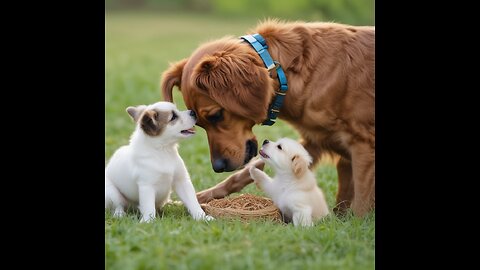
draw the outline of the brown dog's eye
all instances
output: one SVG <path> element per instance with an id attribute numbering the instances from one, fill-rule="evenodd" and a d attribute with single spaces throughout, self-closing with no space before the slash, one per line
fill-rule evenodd
<path id="1" fill-rule="evenodd" d="M 222 110 L 220 110 L 215 113 L 215 114 L 207 116 L 207 120 L 212 123 L 215 123 L 220 121 L 223 120 L 223 114 Z"/>
<path id="2" fill-rule="evenodd" d="M 282 149 L 281 145 L 277 145 L 277 147 L 279 150 L 283 150 Z"/>

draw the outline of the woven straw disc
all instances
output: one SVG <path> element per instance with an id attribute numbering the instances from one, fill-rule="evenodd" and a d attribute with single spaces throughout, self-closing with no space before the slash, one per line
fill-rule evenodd
<path id="1" fill-rule="evenodd" d="M 243 220 L 264 219 L 282 222 L 282 217 L 278 208 L 274 205 L 272 200 L 268 198 L 256 196 L 251 194 L 243 194 L 234 198 L 215 199 L 205 204 L 201 205 L 206 213 L 216 218 L 239 218 Z"/>

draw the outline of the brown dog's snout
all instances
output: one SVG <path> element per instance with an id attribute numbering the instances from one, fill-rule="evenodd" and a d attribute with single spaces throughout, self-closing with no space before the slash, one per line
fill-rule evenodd
<path id="1" fill-rule="evenodd" d="M 211 154 L 212 159 L 211 161 L 213 170 L 218 173 L 223 172 L 228 172 L 233 171 L 239 168 L 248 163 L 251 159 L 257 155 L 258 148 L 256 139 L 254 138 L 246 141 L 245 144 L 245 151 L 243 155 L 243 160 L 236 160 L 231 158 L 231 156 L 227 156 L 219 154 L 218 152 L 214 150 L 212 156 Z"/>

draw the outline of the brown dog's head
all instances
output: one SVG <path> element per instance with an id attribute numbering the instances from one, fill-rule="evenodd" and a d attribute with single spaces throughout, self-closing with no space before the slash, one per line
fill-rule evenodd
<path id="1" fill-rule="evenodd" d="M 215 172 L 233 171 L 241 167 L 257 154 L 257 142 L 252 130 L 253 125 L 263 122 L 267 117 L 267 112 L 270 101 L 274 94 L 275 81 L 270 76 L 261 59 L 251 47 L 237 38 L 229 37 L 205 44 L 198 49 L 187 59 L 182 60 L 172 65 L 162 76 L 162 90 L 164 99 L 173 102 L 172 93 L 173 86 L 178 86 L 182 93 L 184 101 L 188 109 L 195 111 L 198 117 L 197 124 L 206 130 L 209 142 L 212 166 Z"/>

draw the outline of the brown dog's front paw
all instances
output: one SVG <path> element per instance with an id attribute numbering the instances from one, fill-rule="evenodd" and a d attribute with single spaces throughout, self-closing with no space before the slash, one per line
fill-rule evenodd
<path id="1" fill-rule="evenodd" d="M 338 203 L 337 204 L 333 209 L 333 211 L 337 217 L 341 217 L 345 216 L 345 215 L 350 207 L 351 203 L 350 201 L 342 201 Z"/>
<path id="2" fill-rule="evenodd" d="M 212 191 L 210 190 L 206 190 L 199 192 L 196 194 L 198 202 L 201 204 L 204 204 L 209 202 L 214 199 L 215 199 L 212 194 Z"/>

